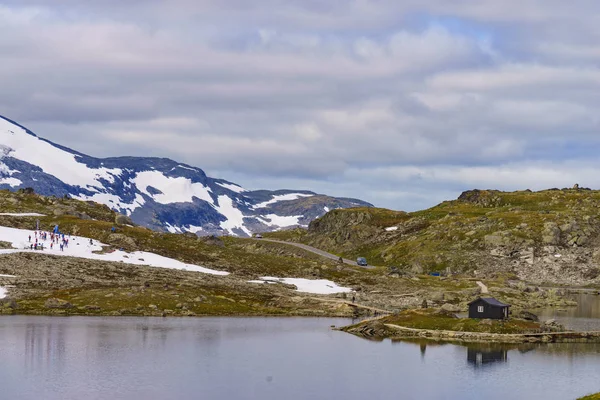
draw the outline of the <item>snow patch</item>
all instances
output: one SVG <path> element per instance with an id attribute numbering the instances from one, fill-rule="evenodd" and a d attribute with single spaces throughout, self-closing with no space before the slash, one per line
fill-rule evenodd
<path id="1" fill-rule="evenodd" d="M 129 216 L 136 208 L 143 206 L 146 202 L 144 198 L 140 195 L 136 194 L 135 200 L 131 203 L 124 203 L 120 197 L 116 195 L 107 193 L 96 193 L 92 196 L 84 195 L 73 195 L 72 197 L 79 200 L 86 201 L 92 201 L 109 206 L 111 209 L 119 211 L 126 210 Z"/>
<path id="2" fill-rule="evenodd" d="M 273 196 L 271 200 L 257 204 L 253 207 L 253 209 L 257 209 L 266 207 L 272 204 L 282 201 L 289 201 L 298 199 L 304 197 L 313 197 L 314 195 L 313 194 L 291 193 L 289 194 L 281 195 L 277 195 Z"/>
<path id="3" fill-rule="evenodd" d="M 232 199 L 225 195 L 220 195 L 222 196 L 218 196 L 218 204 L 213 207 L 228 220 L 220 222 L 220 227 L 225 230 L 235 235 L 233 229 L 240 229 L 244 232 L 249 236 L 253 235 L 245 226 L 243 220 L 245 216 L 243 214 L 239 209 L 234 207 L 234 204 Z"/>
<path id="4" fill-rule="evenodd" d="M 95 240 L 90 245 L 90 239 L 85 237 L 74 236 L 70 238 L 68 247 L 60 252 L 59 246 L 55 244 L 54 248 L 50 250 L 50 239 L 38 242 L 44 244 L 44 250 L 30 250 L 30 244 L 27 236 L 32 235 L 32 242 L 35 234 L 31 231 L 0 226 L 0 241 L 4 241 L 12 243 L 13 249 L 0 250 L 0 254 L 7 254 L 23 252 L 53 255 L 56 256 L 68 256 L 103 261 L 122 262 L 128 264 L 189 271 L 198 272 L 215 275 L 230 275 L 225 271 L 218 271 L 195 265 L 185 263 L 153 253 L 140 251 L 129 253 L 120 250 L 109 253 L 105 253 L 99 254 L 94 252 L 102 250 L 102 246 L 107 246 Z"/>
<path id="5" fill-rule="evenodd" d="M 203 231 L 203 227 L 191 225 L 187 225 L 189 226 L 182 228 L 185 230 L 192 233 L 196 233 L 202 231 Z"/>
<path id="6" fill-rule="evenodd" d="M 178 227 L 173 226 L 168 223 L 165 223 L 166 228 L 168 232 L 175 234 L 178 233 L 182 233 L 181 229 Z"/>
<path id="7" fill-rule="evenodd" d="M 259 218 L 265 224 L 270 226 L 287 227 L 300 225 L 298 220 L 303 217 L 302 215 L 296 216 L 279 216 L 275 214 L 269 214 L 263 216 Z"/>
<path id="8" fill-rule="evenodd" d="M 34 213 L 0 213 L 0 216 L 4 216 L 23 217 L 42 217 L 46 216 L 44 214 Z"/>
<path id="9" fill-rule="evenodd" d="M 194 168 L 188 167 L 183 165 L 179 165 L 176 167 L 188 170 L 195 172 L 198 172 L 198 170 Z M 175 169 L 174 167 L 173 169 Z"/>
<path id="10" fill-rule="evenodd" d="M 225 183 L 216 182 L 216 184 L 222 187 L 230 190 L 237 193 L 241 193 L 247 191 L 247 190 L 235 184 L 231 184 Z"/>
<path id="11" fill-rule="evenodd" d="M 136 177 L 132 179 L 133 182 L 141 192 L 152 198 L 159 203 L 164 204 L 192 202 L 194 197 L 206 201 L 210 204 L 214 204 L 213 200 L 209 193 L 211 189 L 201 183 L 193 183 L 189 178 L 181 177 L 168 177 L 158 171 L 144 171 L 138 173 Z M 149 186 L 159 190 L 161 194 L 151 194 L 148 190 Z"/>
<path id="12" fill-rule="evenodd" d="M 77 160 L 77 156 L 60 149 L 37 137 L 29 134 L 22 128 L 0 117 L 0 141 L 4 146 L 3 154 L 39 167 L 46 173 L 55 177 L 68 185 L 86 187 L 98 184 L 100 179 L 104 179 L 110 182 L 114 182 L 114 176 L 122 173 L 121 169 L 91 168 Z M 12 184 L 17 183 L 12 180 Z"/>
<path id="13" fill-rule="evenodd" d="M 384 229 L 389 232 L 394 231 L 395 231 L 399 228 L 396 226 L 392 226 L 394 227 L 389 227 Z"/>
<path id="14" fill-rule="evenodd" d="M 0 178 L 0 184 L 6 184 L 12 187 L 20 186 L 22 183 L 22 181 L 18 179 L 10 177 L 6 177 L 4 178 Z"/>
<path id="15" fill-rule="evenodd" d="M 325 206 L 324 205 L 324 210 L 326 213 L 330 211 L 329 207 Z"/>
<path id="16" fill-rule="evenodd" d="M 7 288 L 5 287 L 0 286 L 0 299 L 2 299 L 6 298 L 7 294 Z"/>
<path id="17" fill-rule="evenodd" d="M 338 286 L 337 284 L 331 281 L 323 279 L 317 280 L 312 280 L 301 278 L 288 278 L 266 277 L 259 278 L 264 281 L 277 282 L 294 285 L 297 287 L 297 291 L 316 294 L 326 294 L 345 293 L 352 292 L 352 289 Z M 253 283 L 258 281 L 252 281 Z"/>

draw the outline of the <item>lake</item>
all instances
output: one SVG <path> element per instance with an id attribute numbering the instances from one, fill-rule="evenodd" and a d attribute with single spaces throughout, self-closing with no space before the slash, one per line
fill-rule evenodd
<path id="1" fill-rule="evenodd" d="M 352 321 L 336 319 L 302 318 L 112 318 L 0 316 L 0 381 L 3 399 L 65 400 L 124 399 L 274 399 L 345 399 L 571 399 L 600 389 L 600 346 L 595 344 L 574 344 L 507 346 L 463 346 L 459 345 L 384 341 L 372 342 L 329 329 L 332 324 L 340 326 Z"/>
<path id="2" fill-rule="evenodd" d="M 575 307 L 570 307 L 562 309 L 549 308 L 534 312 L 539 316 L 541 320 L 555 319 L 569 329 L 587 331 L 600 331 L 600 296 L 585 294 L 572 295 L 573 300 L 577 301 L 578 305 Z"/>

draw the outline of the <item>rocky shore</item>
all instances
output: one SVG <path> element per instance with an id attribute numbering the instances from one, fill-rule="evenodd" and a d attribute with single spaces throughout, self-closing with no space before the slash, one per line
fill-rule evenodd
<path id="1" fill-rule="evenodd" d="M 410 310 L 397 315 L 368 320 L 349 326 L 339 328 L 339 330 L 364 338 L 372 340 L 390 339 L 394 340 L 407 339 L 424 339 L 438 341 L 459 342 L 528 343 L 600 343 L 600 332 L 581 332 L 569 331 L 554 323 L 540 324 L 524 320 L 476 320 L 464 318 L 460 319 L 453 315 L 442 310 L 436 311 L 422 311 Z M 403 326 L 398 323 L 406 324 L 412 326 Z M 442 329 L 447 327 L 452 327 L 452 329 Z"/>

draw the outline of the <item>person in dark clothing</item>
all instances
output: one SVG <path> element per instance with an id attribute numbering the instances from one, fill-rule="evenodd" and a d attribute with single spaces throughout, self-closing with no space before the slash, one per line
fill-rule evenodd
<path id="1" fill-rule="evenodd" d="M 339 256 L 338 263 L 343 264 L 343 259 L 344 258 L 340 257 Z"/>
<path id="2" fill-rule="evenodd" d="M 352 299 L 352 303 L 355 303 L 356 297 L 355 299 L 355 294 L 353 294 Z"/>

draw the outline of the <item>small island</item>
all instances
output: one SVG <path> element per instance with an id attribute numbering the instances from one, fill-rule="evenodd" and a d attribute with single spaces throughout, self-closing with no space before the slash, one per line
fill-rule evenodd
<path id="1" fill-rule="evenodd" d="M 404 339 L 426 339 L 439 341 L 472 342 L 519 343 L 554 342 L 600 342 L 600 332 L 576 332 L 567 330 L 553 321 L 543 323 L 519 318 L 491 319 L 459 318 L 454 313 L 441 309 L 414 309 L 400 312 L 396 314 L 368 320 L 338 329 L 371 340 L 382 340 L 388 338 L 393 340 Z"/>

